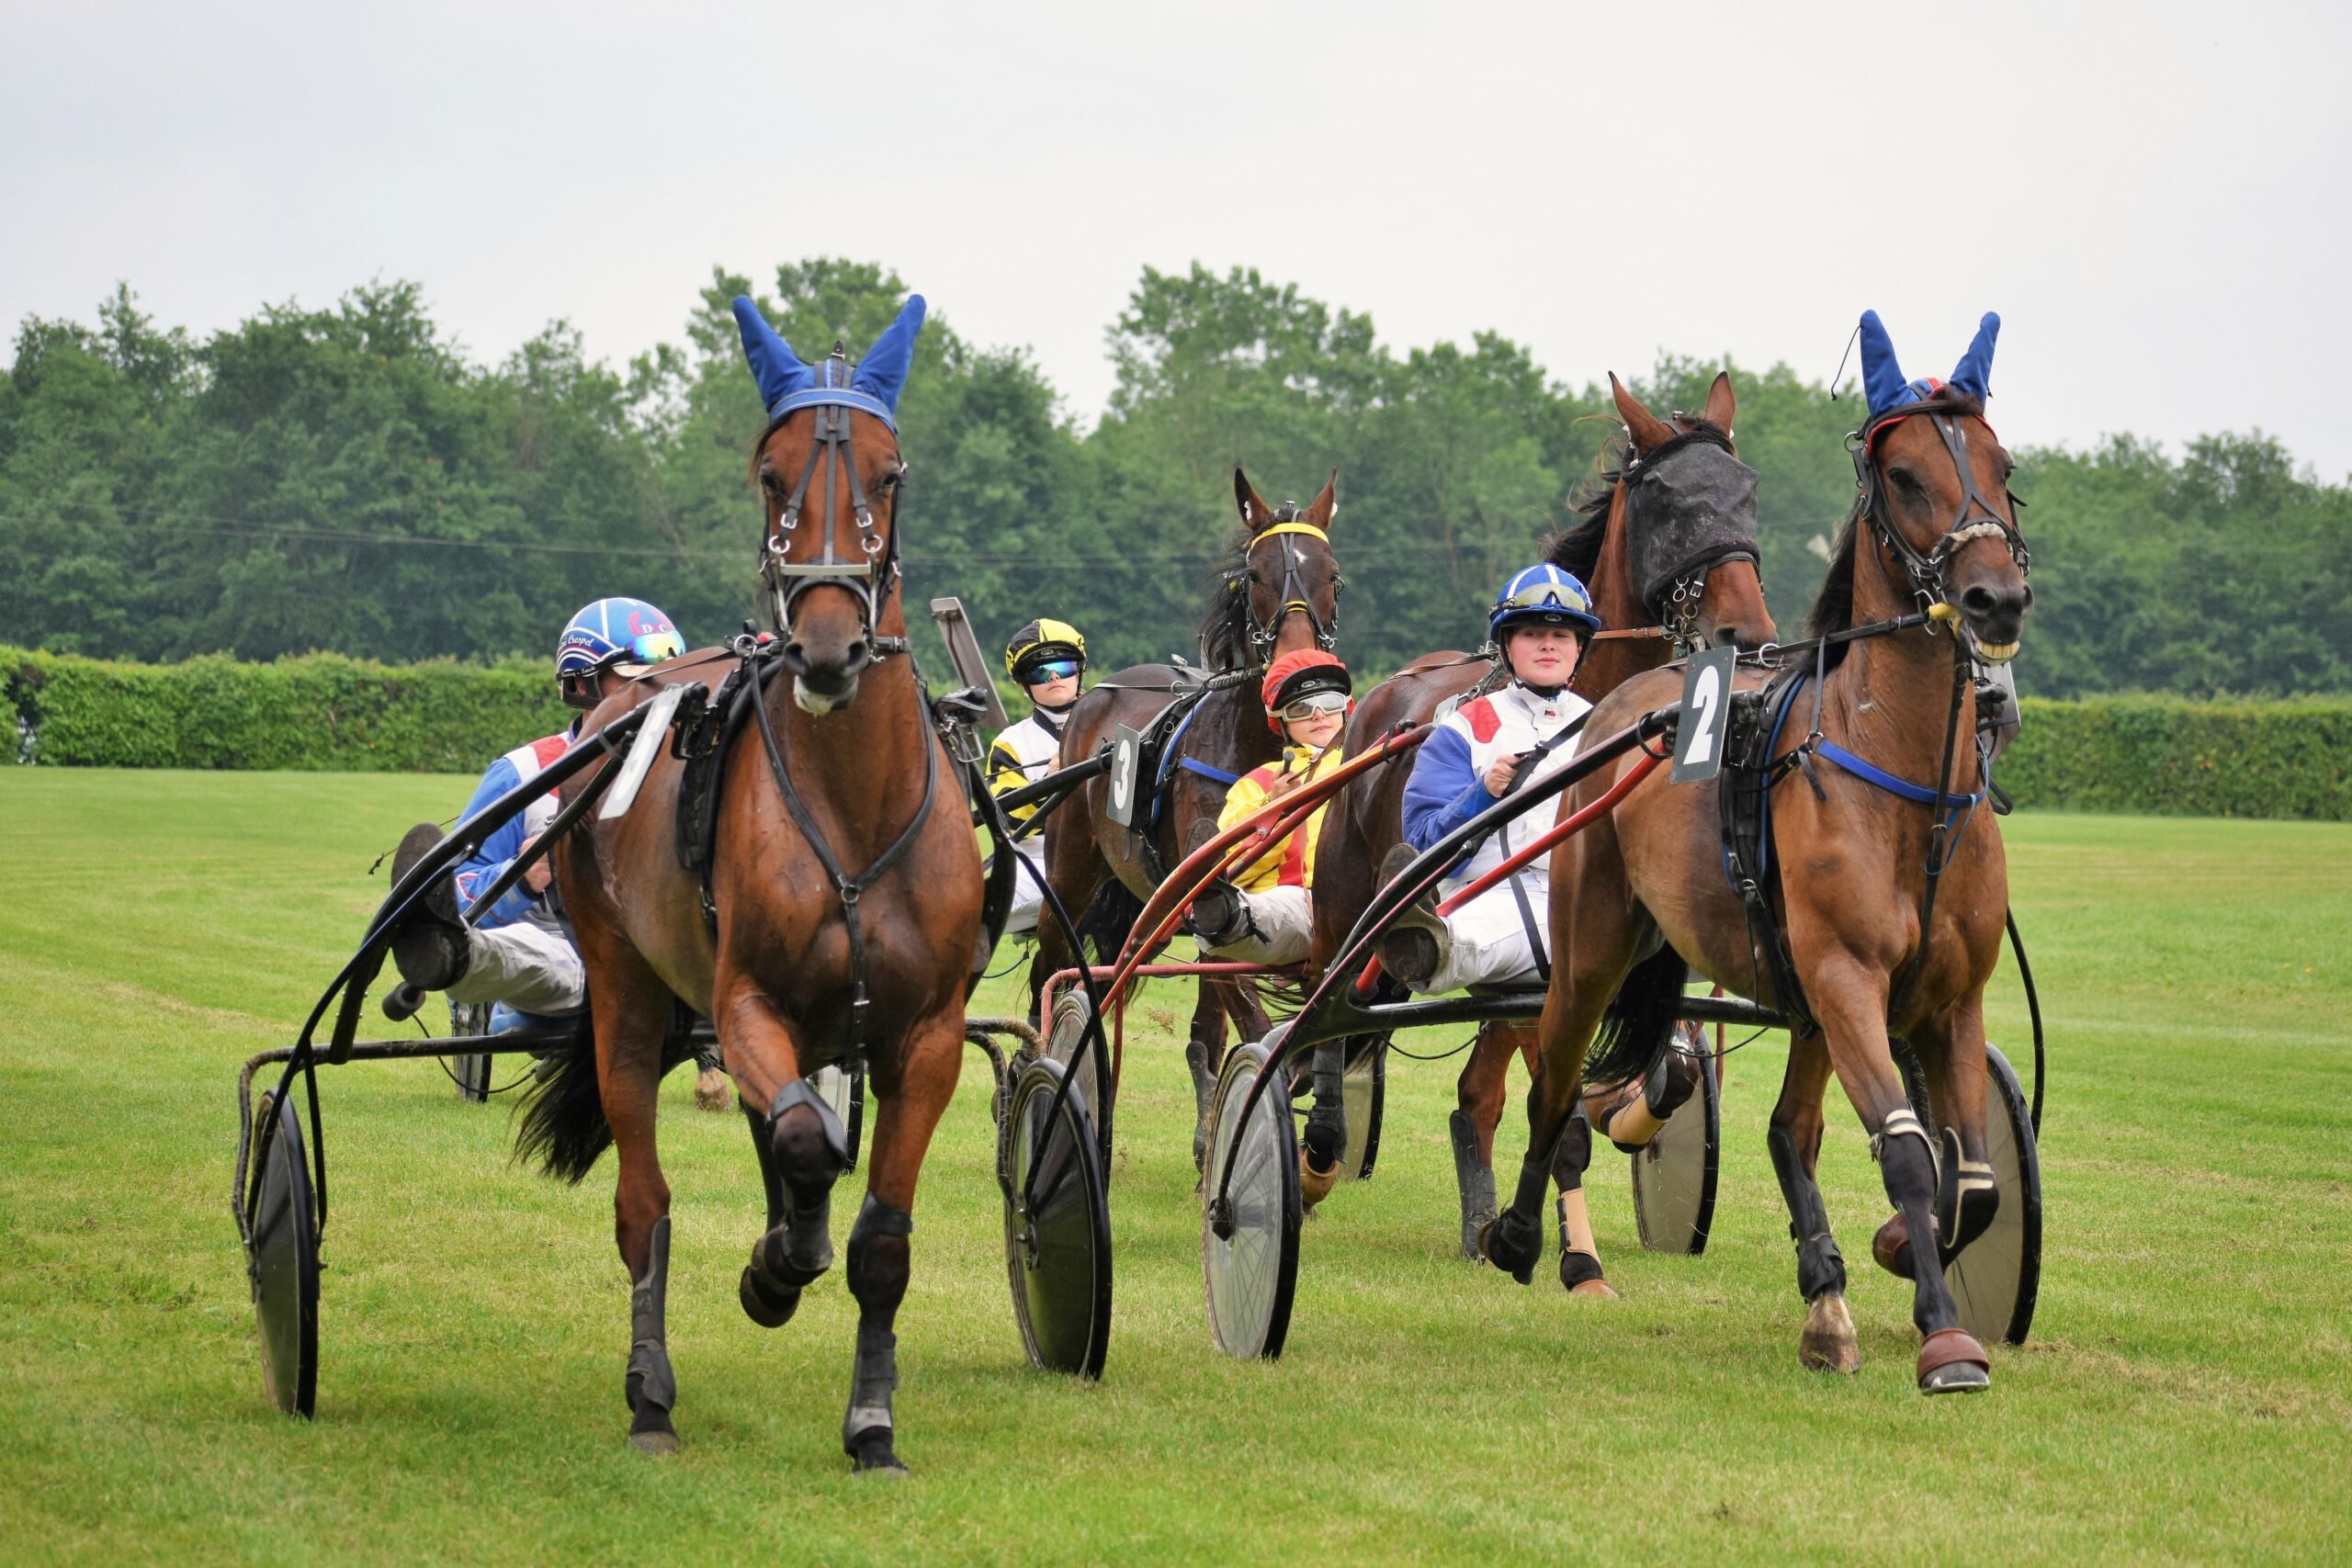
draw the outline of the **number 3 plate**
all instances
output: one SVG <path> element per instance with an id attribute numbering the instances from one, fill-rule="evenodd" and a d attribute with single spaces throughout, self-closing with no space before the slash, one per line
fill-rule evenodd
<path id="1" fill-rule="evenodd" d="M 1687 662 L 1681 698 L 1682 716 L 1677 732 L 1670 782 L 1679 784 L 1713 779 L 1720 770 L 1730 710 L 1731 680 L 1737 650 L 1725 647 L 1692 655 Z"/>

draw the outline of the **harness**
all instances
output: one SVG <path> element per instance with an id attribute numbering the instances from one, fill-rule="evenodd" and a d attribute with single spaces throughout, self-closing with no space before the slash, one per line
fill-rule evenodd
<path id="1" fill-rule="evenodd" d="M 1252 574 L 1247 559 L 1268 538 L 1278 540 L 1283 557 L 1279 604 L 1271 621 L 1260 622 L 1252 607 L 1250 613 L 1249 640 L 1255 663 L 1261 668 L 1268 660 L 1283 621 L 1295 611 L 1306 615 L 1317 647 L 1328 653 L 1336 647 L 1339 625 L 1338 598 L 1345 581 L 1335 574 L 1333 583 L 1334 610 L 1328 626 L 1317 615 L 1306 596 L 1299 574 L 1300 554 L 1291 539 L 1297 535 L 1310 537 L 1329 546 L 1326 529 L 1299 519 L 1300 507 L 1294 502 L 1275 510 L 1273 522 L 1254 535 L 1243 563 L 1225 572 L 1229 592 L 1240 592 Z"/>
<path id="2" fill-rule="evenodd" d="M 871 412 L 873 400 L 849 390 L 844 350 L 838 344 L 821 368 L 820 382 L 781 403 L 760 441 L 801 408 L 814 408 L 815 426 L 810 457 L 780 510 L 775 530 L 761 546 L 758 564 L 779 638 L 790 642 L 792 608 L 809 589 L 825 583 L 850 591 L 859 603 L 866 651 L 876 662 L 908 649 L 905 638 L 876 637 L 875 630 L 884 603 L 898 585 L 900 569 L 899 534 L 906 468 L 900 461 L 892 482 L 892 524 L 887 535 L 878 531 L 851 445 L 850 414 L 854 408 Z M 790 560 L 810 483 L 821 466 L 825 476 L 820 498 L 821 553 L 815 560 Z M 837 550 L 832 525 L 840 482 L 844 479 L 857 533 L 859 558 L 845 558 Z"/>

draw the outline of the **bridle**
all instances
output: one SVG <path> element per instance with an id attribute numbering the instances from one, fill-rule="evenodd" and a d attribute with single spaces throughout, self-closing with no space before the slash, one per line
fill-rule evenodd
<path id="1" fill-rule="evenodd" d="M 1306 592 L 1300 574 L 1302 550 L 1293 543 L 1295 536 L 1310 537 L 1329 547 L 1326 527 L 1300 520 L 1300 508 L 1293 502 L 1275 510 L 1272 522 L 1252 537 L 1243 564 L 1229 574 L 1233 588 L 1245 593 L 1255 578 L 1248 560 L 1267 539 L 1278 540 L 1283 557 L 1279 604 L 1271 621 L 1261 623 L 1251 604 L 1249 609 L 1249 641 L 1254 662 L 1261 667 L 1269 661 L 1282 625 L 1294 611 L 1307 617 L 1317 648 L 1328 653 L 1336 646 L 1339 626 L 1338 598 L 1346 583 L 1335 571 L 1332 580 L 1333 611 L 1328 625 L 1317 615 Z"/>
<path id="2" fill-rule="evenodd" d="M 898 585 L 900 568 L 898 527 L 906 468 L 894 446 L 889 528 L 879 530 L 851 447 L 850 406 L 840 402 L 812 402 L 816 424 L 809 459 L 780 511 L 775 529 L 761 546 L 758 570 L 768 592 L 778 638 L 790 642 L 792 608 L 813 587 L 830 584 L 848 591 L 858 600 L 866 650 L 875 661 L 906 649 L 905 638 L 879 637 L 875 633 L 884 604 Z M 825 474 L 820 504 L 822 554 L 813 561 L 789 559 L 810 483 L 821 465 Z M 836 550 L 833 524 L 839 475 L 844 478 L 857 533 L 859 558 L 845 558 Z M 761 436 L 761 446 L 797 408 L 784 406 Z M 844 358 L 837 345 L 831 360 Z"/>
<path id="3" fill-rule="evenodd" d="M 1734 559 L 1757 565 L 1759 554 L 1753 536 L 1755 493 L 1754 473 L 1739 463 L 1728 434 L 1678 412 L 1669 422 L 1675 434 L 1647 453 L 1628 455 L 1623 479 L 1629 569 L 1636 556 L 1668 555 L 1668 564 L 1653 572 L 1635 570 L 1634 591 L 1679 656 L 1696 649 L 1700 641 L 1697 623 L 1709 571 Z M 1725 514 L 1676 517 L 1662 525 L 1639 525 L 1634 515 L 1641 498 L 1658 490 L 1651 481 L 1674 459 L 1700 448 L 1712 448 L 1731 458 L 1736 471 L 1729 477 L 1744 490 Z"/>
<path id="4" fill-rule="evenodd" d="M 1858 491 L 1855 516 L 1868 524 L 1885 552 L 1901 565 L 1910 595 L 1931 615 L 1948 602 L 1945 571 L 1959 548 L 1979 538 L 2001 537 L 2021 575 L 2030 574 L 2030 553 L 2014 522 L 2002 517 L 1976 484 L 1957 415 L 1927 399 L 1894 407 L 1847 438 L 1856 469 Z M 1929 418 L 1951 459 L 1962 489 L 1962 500 L 1954 521 L 1925 555 L 1889 519 L 1874 451 L 1881 435 L 1905 419 L 1920 416 Z M 2012 492 L 2007 493 L 2013 511 L 2024 503 Z"/>

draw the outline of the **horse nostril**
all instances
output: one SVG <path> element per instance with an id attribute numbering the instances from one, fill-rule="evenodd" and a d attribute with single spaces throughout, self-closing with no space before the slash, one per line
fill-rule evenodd
<path id="1" fill-rule="evenodd" d="M 1962 607 L 1970 616 L 1981 618 L 1994 614 L 1999 599 L 1987 588 L 1980 584 L 1968 588 L 1962 596 Z"/>

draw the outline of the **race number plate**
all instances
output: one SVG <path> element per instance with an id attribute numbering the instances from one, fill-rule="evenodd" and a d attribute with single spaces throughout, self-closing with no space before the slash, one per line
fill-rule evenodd
<path id="1" fill-rule="evenodd" d="M 960 684 L 978 694 L 986 705 L 982 725 L 991 730 L 1002 730 L 1008 721 L 988 665 L 980 652 L 973 629 L 959 599 L 952 596 L 931 600 L 930 612 L 941 634 Z"/>
<path id="2" fill-rule="evenodd" d="M 1143 735 L 1126 727 L 1114 725 L 1112 732 L 1113 756 L 1108 775 L 1109 797 L 1105 813 L 1112 821 L 1126 827 L 1134 828 L 1139 793 L 1139 773 L 1143 745 Z"/>
<path id="3" fill-rule="evenodd" d="M 1730 711 L 1731 682 L 1736 650 L 1726 646 L 1690 656 L 1681 694 L 1681 718 L 1678 727 L 1670 781 L 1677 784 L 1711 780 L 1720 771 Z"/>

